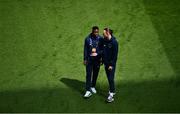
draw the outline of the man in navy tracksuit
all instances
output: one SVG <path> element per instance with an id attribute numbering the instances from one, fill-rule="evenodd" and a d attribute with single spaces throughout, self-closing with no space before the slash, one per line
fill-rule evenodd
<path id="1" fill-rule="evenodd" d="M 113 31 L 111 29 L 107 28 L 105 28 L 103 32 L 104 39 L 103 42 L 104 47 L 103 50 L 103 60 L 105 68 L 106 74 L 108 79 L 109 85 L 109 95 L 107 99 L 108 102 L 110 102 L 114 101 L 113 95 L 114 97 L 115 93 L 115 89 L 114 78 L 116 66 L 116 64 L 118 53 L 118 43 L 115 37 L 112 35 Z"/>
<path id="2" fill-rule="evenodd" d="M 96 86 L 96 82 L 98 75 L 100 67 L 102 57 L 103 47 L 102 42 L 103 38 L 99 35 L 99 28 L 97 26 L 93 26 L 95 27 L 92 27 L 92 33 L 88 35 L 89 36 L 85 39 L 84 48 L 84 65 L 86 65 L 86 92 L 84 96 L 86 98 L 90 97 L 92 94 L 93 92 L 95 95 L 96 91 L 95 86 Z"/>

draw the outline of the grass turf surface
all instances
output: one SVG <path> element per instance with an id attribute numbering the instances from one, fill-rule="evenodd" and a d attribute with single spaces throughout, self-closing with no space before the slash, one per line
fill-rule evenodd
<path id="1" fill-rule="evenodd" d="M 0 112 L 180 112 L 180 75 L 180 59 L 179 48 L 180 42 L 179 38 L 180 22 L 180 0 L 110 0 L 44 0 L 0 0 L 0 91 Z M 113 29 L 119 42 L 120 48 L 116 73 L 116 84 L 117 92 L 114 103 L 110 104 L 105 103 L 106 96 L 108 91 L 108 85 L 103 66 L 101 69 L 98 80 L 97 85 L 98 94 L 87 100 L 82 99 L 82 95 L 84 91 L 85 69 L 82 63 L 83 58 L 82 56 L 84 39 L 90 31 L 92 25 L 99 25 L 102 35 L 102 29 L 107 26 Z"/>

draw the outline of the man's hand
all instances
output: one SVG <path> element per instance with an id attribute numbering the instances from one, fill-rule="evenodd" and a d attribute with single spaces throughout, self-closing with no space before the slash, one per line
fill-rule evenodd
<path id="1" fill-rule="evenodd" d="M 86 65 L 88 64 L 87 60 L 84 60 L 83 64 Z"/>
<path id="2" fill-rule="evenodd" d="M 111 66 L 109 66 L 108 69 L 110 71 L 112 71 L 113 67 Z"/>
<path id="3" fill-rule="evenodd" d="M 97 53 L 92 53 L 91 56 L 97 56 Z"/>

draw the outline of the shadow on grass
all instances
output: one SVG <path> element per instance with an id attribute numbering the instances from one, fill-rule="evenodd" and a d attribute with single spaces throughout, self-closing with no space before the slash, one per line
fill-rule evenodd
<path id="1" fill-rule="evenodd" d="M 85 82 L 80 81 L 76 79 L 75 79 L 61 78 L 60 81 L 64 83 L 64 84 L 72 89 L 77 91 L 78 92 L 82 95 L 84 92 Z"/>
<path id="2" fill-rule="evenodd" d="M 84 83 L 76 79 L 72 79 L 62 78 L 60 82 L 65 83 L 70 89 L 58 88 L 46 88 L 37 90 L 29 89 L 25 90 L 3 91 L 0 92 L 0 112 L 180 112 L 180 87 L 175 84 L 173 80 L 167 80 L 157 81 L 158 80 L 135 83 L 136 82 L 121 82 L 121 84 L 116 86 L 118 91 L 115 97 L 115 102 L 111 104 L 107 104 L 104 102 L 105 98 L 98 94 L 87 100 L 83 99 L 81 95 L 80 95 L 83 91 Z M 100 92 L 106 89 L 107 88 L 103 88 L 99 89 L 99 93 Z M 102 87 L 106 87 L 103 84 Z"/>
<path id="3" fill-rule="evenodd" d="M 82 97 L 85 92 L 85 82 L 77 80 L 77 79 L 62 78 L 59 80 L 65 84 L 65 85 L 69 87 L 73 90 L 74 90 L 80 93 L 81 96 L 82 94 Z M 106 93 L 107 95 L 106 91 L 102 90 L 100 91 L 98 91 L 98 95 L 103 97 L 106 98 L 107 97 Z M 96 89 L 99 90 L 101 89 L 97 86 Z"/>

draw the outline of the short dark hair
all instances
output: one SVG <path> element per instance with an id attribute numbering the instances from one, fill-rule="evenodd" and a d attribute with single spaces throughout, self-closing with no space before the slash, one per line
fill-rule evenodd
<path id="1" fill-rule="evenodd" d="M 104 28 L 104 30 L 105 30 L 111 34 L 112 35 L 113 34 L 113 30 L 109 28 Z"/>
<path id="2" fill-rule="evenodd" d="M 93 26 L 92 28 L 92 32 L 97 29 L 99 30 L 99 27 L 97 26 Z"/>

